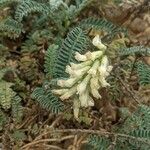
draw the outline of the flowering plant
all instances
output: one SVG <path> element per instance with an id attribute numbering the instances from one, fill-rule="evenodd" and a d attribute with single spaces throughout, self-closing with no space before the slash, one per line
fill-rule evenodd
<path id="1" fill-rule="evenodd" d="M 105 50 L 108 48 L 103 44 L 102 44 L 98 34 L 97 36 L 95 36 L 92 42 L 94 46 L 98 47 L 98 51 L 91 52 L 89 51 L 83 55 L 77 52 L 75 54 L 75 59 L 80 62 L 78 64 L 72 63 L 71 64 L 66 66 L 66 73 L 70 74 L 69 75 L 69 79 L 64 80 L 61 79 L 57 81 L 57 85 L 61 87 L 60 89 L 56 89 L 52 90 L 53 93 L 59 95 L 61 100 L 63 100 L 71 98 L 73 99 L 73 104 L 74 114 L 75 118 L 78 118 L 79 112 L 80 107 L 85 107 L 94 106 L 94 102 L 93 97 L 97 99 L 98 99 L 102 98 L 98 91 L 100 88 L 104 87 L 109 86 L 109 83 L 107 83 L 106 78 L 109 74 L 112 69 L 112 67 L 109 63 L 108 58 L 105 54 Z"/>

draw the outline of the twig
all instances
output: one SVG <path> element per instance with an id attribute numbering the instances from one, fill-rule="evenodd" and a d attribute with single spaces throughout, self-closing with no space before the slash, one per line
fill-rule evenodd
<path id="1" fill-rule="evenodd" d="M 57 133 L 65 133 L 70 132 L 77 133 L 81 133 L 94 134 L 106 136 L 106 135 L 109 136 L 124 137 L 122 138 L 130 139 L 142 142 L 148 145 L 150 145 L 150 142 L 148 141 L 143 140 L 143 138 L 139 138 L 125 134 L 117 133 L 109 132 L 102 130 L 95 130 L 81 129 L 60 129 L 56 130 L 53 130 L 46 134 Z"/>
<path id="2" fill-rule="evenodd" d="M 21 150 L 25 149 L 34 145 L 45 142 L 62 142 L 62 141 L 74 138 L 74 135 L 68 135 L 70 136 L 66 136 L 60 139 L 55 138 L 51 139 L 45 139 L 37 140 L 27 144 L 22 147 L 21 146 Z"/>
<path id="3" fill-rule="evenodd" d="M 133 97 L 134 100 L 139 104 L 140 104 L 139 99 L 138 101 L 137 97 L 134 97 L 136 96 L 132 93 L 131 88 L 130 90 L 122 80 L 121 78 L 117 76 L 116 78 L 118 78 L 121 83 L 130 95 L 132 97 Z"/>
<path id="4" fill-rule="evenodd" d="M 49 128 L 49 130 L 52 130 L 55 126 L 60 120 L 62 118 L 63 114 L 60 114 L 56 119 L 51 125 Z M 34 141 L 41 139 L 43 136 L 47 135 L 47 133 L 45 133 L 40 135 L 37 137 L 36 137 Z"/>
<path id="5" fill-rule="evenodd" d="M 19 129 L 20 129 L 24 127 L 24 125 L 28 125 L 26 124 L 31 122 L 36 118 L 37 118 L 38 115 L 36 115 L 31 118 L 27 118 L 21 125 L 16 128 Z"/>
<path id="6" fill-rule="evenodd" d="M 50 149 L 50 150 L 52 149 L 55 150 L 53 149 L 60 150 L 66 150 L 64 149 L 63 149 L 55 145 L 43 145 L 46 147 Z M 43 148 L 42 147 L 42 149 L 43 149 Z"/>

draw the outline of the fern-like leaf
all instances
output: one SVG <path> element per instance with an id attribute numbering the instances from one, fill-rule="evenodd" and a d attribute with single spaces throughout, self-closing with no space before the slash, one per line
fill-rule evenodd
<path id="1" fill-rule="evenodd" d="M 2 33 L 3 36 L 7 36 L 11 38 L 15 38 L 19 37 L 19 36 L 23 31 L 24 33 L 23 26 L 21 23 L 19 23 L 15 20 L 11 18 L 8 18 L 6 19 L 2 21 L 1 20 L 0 27 L 0 33 L 1 31 L 0 36 Z"/>
<path id="2" fill-rule="evenodd" d="M 58 46 L 56 45 L 53 45 L 49 46 L 49 48 L 47 50 L 45 57 L 45 64 L 44 62 L 45 72 L 46 72 L 48 76 L 52 76 L 54 72 L 53 70 L 54 68 L 53 67 L 55 63 L 56 60 L 55 59 L 57 55 Z"/>
<path id="3" fill-rule="evenodd" d="M 29 16 L 27 15 L 31 13 L 33 12 L 36 12 L 44 14 L 48 14 L 49 10 L 49 6 L 48 8 L 49 4 L 47 3 L 48 4 L 39 3 L 33 0 L 23 0 L 23 2 L 18 5 L 15 12 L 15 19 L 19 21 L 20 22 L 22 21 L 23 17 Z"/>
<path id="4" fill-rule="evenodd" d="M 5 81 L 1 80 L 0 83 L 0 104 L 2 107 L 2 108 L 6 110 L 10 108 L 11 106 L 11 101 L 14 96 L 15 96 L 15 92 L 11 89 L 12 83 L 9 83 Z"/>
<path id="5" fill-rule="evenodd" d="M 103 30 L 108 32 L 109 33 L 115 32 L 119 30 L 120 31 L 124 31 L 123 29 L 106 20 L 107 19 L 99 18 L 101 19 L 93 18 L 88 18 L 80 22 L 79 26 L 84 29 L 90 29 Z"/>
<path id="6" fill-rule="evenodd" d="M 32 95 L 32 99 L 33 97 L 36 101 L 40 102 L 39 103 L 42 107 L 47 109 L 48 110 L 52 111 L 54 113 L 58 113 L 62 111 L 63 109 L 63 105 L 59 99 L 53 95 L 51 91 L 49 89 L 47 90 L 44 89 L 44 87 L 38 87 L 33 91 Z"/>
<path id="7" fill-rule="evenodd" d="M 23 107 L 21 105 L 21 98 L 18 96 L 14 96 L 16 97 L 12 98 L 12 105 L 11 103 L 12 107 L 12 115 L 14 119 L 15 122 L 19 123 L 21 121 L 23 114 L 23 109 L 22 111 Z"/>
<path id="8" fill-rule="evenodd" d="M 77 52 L 78 52 L 82 53 L 86 51 L 89 44 L 87 43 L 89 43 L 88 39 L 85 34 L 82 30 L 83 29 L 81 29 L 77 27 L 78 28 L 74 28 L 68 35 L 64 42 L 63 42 L 62 46 L 58 52 L 58 53 L 55 65 L 54 66 L 54 73 L 53 77 L 56 78 L 61 77 L 65 77 L 68 75 L 65 72 L 66 65 L 67 65 L 71 62 L 75 61 L 74 57 L 74 53 Z"/>
<path id="9" fill-rule="evenodd" d="M 137 64 L 137 70 L 139 78 L 139 83 L 142 85 L 150 85 L 150 66 L 144 63 L 140 62 L 138 63 Z"/>
<path id="10" fill-rule="evenodd" d="M 111 143 L 109 139 L 108 138 L 102 137 L 95 135 L 90 135 L 89 139 L 88 140 L 90 145 L 91 145 L 97 150 L 106 150 L 109 146 Z"/>
<path id="11" fill-rule="evenodd" d="M 146 47 L 148 48 L 141 46 L 133 46 L 135 47 L 125 48 L 121 49 L 119 53 L 120 53 L 121 56 L 128 55 L 132 55 L 139 54 L 143 55 L 147 56 L 145 55 L 150 55 L 150 48 Z"/>
<path id="12" fill-rule="evenodd" d="M 146 138 L 150 140 L 150 130 L 138 129 L 139 130 L 134 130 L 129 134 L 135 137 L 144 138 Z"/>
<path id="13" fill-rule="evenodd" d="M 13 3 L 21 1 L 22 0 L 0 0 L 0 8 L 7 6 Z"/>

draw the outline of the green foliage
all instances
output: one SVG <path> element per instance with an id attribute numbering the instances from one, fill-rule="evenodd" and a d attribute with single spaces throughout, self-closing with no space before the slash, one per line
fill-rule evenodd
<path id="1" fill-rule="evenodd" d="M 15 19 L 19 21 L 20 22 L 22 21 L 23 17 L 25 17 L 29 15 L 30 13 L 35 12 L 41 13 L 43 14 L 47 14 L 49 10 L 49 9 L 46 4 L 39 3 L 33 0 L 23 0 L 17 7 L 15 13 Z"/>
<path id="2" fill-rule="evenodd" d="M 61 47 L 58 51 L 57 54 L 58 52 L 54 66 L 52 67 L 54 67 L 53 71 L 54 69 L 53 77 L 56 78 L 61 77 L 65 77 L 68 75 L 65 72 L 66 64 L 67 66 L 70 62 L 74 62 L 75 61 L 74 57 L 74 53 L 76 52 L 80 52 L 81 53 L 85 52 L 88 46 L 88 43 L 89 41 L 87 37 L 83 31 L 81 30 L 83 29 L 81 29 L 77 27 L 78 28 L 74 28 L 67 36 L 67 37 L 63 43 Z"/>
<path id="3" fill-rule="evenodd" d="M 36 52 L 36 56 L 31 54 L 32 58 L 37 57 L 42 53 L 41 52 L 45 53 L 44 71 L 46 72 L 46 75 L 52 79 L 46 84 L 44 83 L 42 87 L 38 87 L 33 91 L 32 96 L 42 107 L 54 113 L 58 113 L 64 111 L 64 105 L 59 98 L 52 94 L 51 90 L 56 84 L 58 78 L 65 78 L 69 77 L 65 71 L 66 66 L 71 62 L 76 62 L 74 58 L 75 52 L 85 53 L 87 50 L 91 50 L 90 47 L 91 41 L 88 37 L 86 31 L 92 29 L 107 32 L 107 34 L 102 39 L 107 45 L 115 35 L 120 32 L 127 33 L 124 29 L 102 18 L 99 19 L 95 18 L 88 18 L 80 22 L 79 27 L 73 27 L 76 23 L 77 17 L 83 9 L 91 4 L 95 0 L 76 0 L 72 1 L 56 0 L 0 0 L 0 8 L 4 8 L 8 6 L 9 10 L 7 16 L 2 17 L 0 24 L 0 41 L 4 44 L 0 44 L 0 53 L 3 55 L 5 51 L 9 51 L 9 49 L 6 41 L 8 41 L 9 46 L 14 48 L 14 42 L 16 47 L 15 52 L 19 52 L 19 57 L 21 52 Z M 119 149 L 130 149 L 128 150 L 137 149 L 146 150 L 150 149 L 146 143 L 150 141 L 150 108 L 146 106 L 142 105 L 130 116 L 126 116 L 124 124 L 122 124 L 115 130 L 116 134 L 119 133 L 134 137 L 136 140 L 125 137 L 116 137 L 116 144 L 113 143 L 115 138 L 111 136 L 106 137 L 102 136 L 91 135 L 89 138 L 89 144 L 93 146 L 96 149 L 107 149 L 114 144 L 116 150 Z M 7 69 L 2 59 L 7 58 L 2 56 L 0 60 L 1 65 L 0 72 L 0 130 L 2 129 L 7 121 L 7 112 L 10 111 L 12 119 L 15 123 L 19 123 L 23 116 L 23 109 L 20 98 L 12 87 L 13 83 L 6 82 L 3 78 Z M 150 85 L 150 67 L 143 63 L 139 62 L 136 63 L 136 67 L 140 85 Z M 119 56 L 137 56 L 142 55 L 146 56 L 150 54 L 150 49 L 142 46 L 138 46 L 129 48 L 123 48 L 120 46 Z M 120 89 L 120 85 L 114 75 L 109 78 L 111 86 L 110 87 L 112 93 L 110 93 L 112 99 L 116 100 L 122 96 L 122 92 Z M 20 139 L 24 140 L 26 138 L 24 133 L 19 131 L 15 131 L 13 137 L 16 141 Z M 34 72 L 31 68 L 32 65 L 27 65 L 27 72 L 30 67 L 28 78 L 28 81 L 34 78 Z M 91 123 L 91 118 L 85 117 L 81 118 L 82 122 Z M 21 64 L 28 63 L 29 56 L 23 60 L 20 59 Z M 26 71 L 22 66 L 19 66 L 22 74 Z M 37 81 L 35 81 L 31 87 L 35 85 Z M 66 33 L 70 30 L 69 34 Z M 34 65 L 35 63 L 29 62 Z"/>
<path id="4" fill-rule="evenodd" d="M 102 30 L 107 31 L 107 32 L 112 34 L 118 32 L 120 32 L 126 30 L 122 28 L 115 25 L 111 22 L 110 22 L 103 18 L 97 19 L 99 18 L 94 18 L 90 17 L 92 18 L 88 18 L 80 22 L 79 26 L 83 28 L 84 29 L 89 29 Z"/>
<path id="5" fill-rule="evenodd" d="M 129 134 L 135 137 L 145 138 L 150 139 L 150 130 L 140 129 L 138 130 L 134 130 Z"/>
<path id="6" fill-rule="evenodd" d="M 11 86 L 14 84 L 10 83 L 9 83 L 5 81 L 1 81 L 0 84 L 0 104 L 2 107 L 2 108 L 7 110 L 8 109 L 11 107 L 11 100 L 15 95 L 14 91 L 11 89 Z"/>
<path id="7" fill-rule="evenodd" d="M 42 107 L 47 109 L 48 110 L 49 110 L 54 113 L 58 113 L 62 111 L 63 109 L 63 105 L 59 99 L 53 95 L 50 89 L 46 89 L 45 86 L 47 85 L 42 86 L 44 87 L 38 87 L 34 90 L 32 94 L 32 98 L 33 98 L 37 101 L 39 102 Z"/>
<path id="8" fill-rule="evenodd" d="M 7 117 L 1 109 L 0 110 L 0 132 L 2 130 L 4 126 L 7 122 Z"/>
<path id="9" fill-rule="evenodd" d="M 19 130 L 18 130 L 14 131 L 14 133 L 10 136 L 14 139 L 12 140 L 15 140 L 15 142 L 24 140 L 28 137 L 26 135 L 23 131 Z"/>
<path id="10" fill-rule="evenodd" d="M 150 147 L 150 109 L 148 106 L 144 105 L 140 105 L 136 111 L 131 115 L 128 115 L 128 117 L 123 124 L 122 124 L 115 129 L 116 137 L 116 141 L 114 144 L 116 150 L 126 149 L 129 150 L 133 150 L 137 149 L 144 150 L 148 150 Z M 109 147 L 113 141 L 113 137 L 112 140 L 112 141 L 105 137 L 103 139 L 103 136 L 92 135 L 89 137 L 89 141 L 90 145 L 96 146 L 96 150 L 102 149 L 102 148 L 105 149 Z M 127 111 L 123 109 L 122 113 L 126 112 Z M 121 135 L 123 136 L 120 136 Z M 104 145 L 104 148 L 103 147 Z"/>
<path id="11" fill-rule="evenodd" d="M 83 28 L 84 30 L 88 30 L 93 29 L 99 31 L 104 31 L 108 33 L 103 37 L 102 36 L 102 41 L 106 43 L 110 43 L 115 36 L 117 34 L 121 32 L 123 32 L 126 36 L 127 34 L 127 30 L 124 28 L 118 26 L 109 21 L 105 20 L 107 19 L 101 18 L 100 19 L 91 17 L 89 18 L 88 18 L 80 22 L 79 27 Z"/>
<path id="12" fill-rule="evenodd" d="M 137 65 L 137 71 L 139 78 L 139 83 L 142 85 L 150 85 L 150 66 L 142 62 L 138 62 Z"/>
<path id="13" fill-rule="evenodd" d="M 22 0 L 0 0 L 0 8 L 7 6 L 13 3 L 15 3 L 20 1 Z"/>
<path id="14" fill-rule="evenodd" d="M 16 124 L 17 121 L 17 123 L 21 122 L 23 115 L 23 108 L 21 104 L 21 100 L 22 100 L 19 96 L 15 96 L 15 98 L 14 96 L 11 103 L 12 107 L 11 105 L 12 109 L 12 116 Z"/>
<path id="15" fill-rule="evenodd" d="M 45 64 L 44 62 L 45 72 L 46 72 L 48 76 L 52 76 L 54 72 L 53 68 L 54 69 L 53 67 L 55 63 L 56 59 L 55 59 L 57 55 L 58 46 L 56 45 L 50 45 L 48 49 L 47 50 L 46 54 L 45 55 Z"/>
<path id="16" fill-rule="evenodd" d="M 108 138 L 95 135 L 90 135 L 88 140 L 90 145 L 92 145 L 93 146 L 95 150 L 104 150 L 108 149 L 109 146 L 111 141 L 108 139 Z"/>
<path id="17" fill-rule="evenodd" d="M 23 27 L 24 26 L 20 23 L 19 23 L 15 20 L 11 18 L 8 18 L 4 19 L 4 20 L 0 22 L 0 35 L 7 36 L 11 38 L 15 38 L 19 37 L 22 32 L 24 32 Z"/>
<path id="18" fill-rule="evenodd" d="M 120 52 L 119 52 L 121 56 L 128 55 L 139 55 L 137 54 L 144 55 L 145 56 L 150 55 L 150 48 L 146 47 L 148 48 L 141 46 L 135 46 L 133 47 L 120 49 Z"/>
<path id="19" fill-rule="evenodd" d="M 1 115 L 1 119 L 0 119 L 2 123 L 1 122 L 0 124 L 4 124 L 3 123 L 5 120 L 6 116 L 4 114 L 2 109 L 4 109 L 4 111 L 7 111 L 11 109 L 12 117 L 16 123 L 19 123 L 21 121 L 23 113 L 21 103 L 21 99 L 12 88 L 13 85 L 14 87 L 14 83 L 12 83 L 8 82 L 3 79 L 4 76 L 7 71 L 10 71 L 10 68 L 3 68 L 1 69 L 0 70 L 0 107 L 1 105 L 0 111 Z"/>
<path id="20" fill-rule="evenodd" d="M 79 26 L 83 28 L 84 29 L 93 29 L 100 30 L 104 30 L 108 32 L 111 32 L 117 29 L 117 26 L 110 22 L 105 19 L 101 18 L 102 19 L 92 18 L 88 18 L 80 22 Z"/>
<path id="21" fill-rule="evenodd" d="M 33 52 L 37 52 L 42 49 L 44 48 L 44 46 L 49 44 L 52 39 L 52 35 L 51 31 L 47 29 L 42 29 L 44 30 L 37 30 L 32 33 L 30 33 L 27 37 L 29 38 L 22 44 L 21 48 L 22 52 L 28 52 L 32 53 Z"/>

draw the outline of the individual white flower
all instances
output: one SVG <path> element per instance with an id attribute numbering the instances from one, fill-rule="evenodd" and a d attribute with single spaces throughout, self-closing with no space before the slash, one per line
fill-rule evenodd
<path id="1" fill-rule="evenodd" d="M 75 52 L 75 59 L 79 61 L 86 61 L 87 59 L 88 58 L 84 55 L 82 55 L 78 52 Z"/>
<path id="2" fill-rule="evenodd" d="M 61 86 L 62 87 L 71 87 L 76 83 L 78 79 L 76 78 L 70 78 L 66 80 L 61 80 L 61 79 L 57 81 L 57 85 Z"/>
<path id="3" fill-rule="evenodd" d="M 98 60 L 96 60 L 91 68 L 88 72 L 90 74 L 94 76 L 96 75 L 98 67 L 99 67 L 100 63 L 100 61 Z"/>
<path id="4" fill-rule="evenodd" d="M 86 66 L 83 68 L 78 70 L 74 70 L 72 75 L 73 77 L 82 78 L 82 77 L 90 68 L 90 66 Z"/>
<path id="5" fill-rule="evenodd" d="M 101 96 L 98 91 L 98 89 L 94 88 L 92 88 L 91 91 L 91 93 L 93 96 L 94 97 L 97 99 L 101 98 Z"/>
<path id="6" fill-rule="evenodd" d="M 97 48 L 101 50 L 104 49 L 104 51 L 107 47 L 103 44 L 102 43 L 100 38 L 99 35 L 96 35 L 93 39 L 92 44 L 97 47 Z"/>
<path id="7" fill-rule="evenodd" d="M 89 66 L 93 63 L 92 62 L 91 60 L 87 61 L 86 61 L 79 64 L 71 63 L 70 64 L 72 69 L 74 70 L 81 69 L 87 66 Z"/>
<path id="8" fill-rule="evenodd" d="M 84 91 L 85 93 L 85 91 L 87 87 L 87 85 L 91 77 L 92 76 L 88 74 L 83 80 L 84 81 L 80 81 L 82 82 L 78 84 L 77 88 L 77 92 L 78 94 L 82 94 Z"/>
<path id="9" fill-rule="evenodd" d="M 75 98 L 73 100 L 73 110 L 74 116 L 77 120 L 79 116 L 80 104 L 80 103 L 79 99 Z"/>
<path id="10" fill-rule="evenodd" d="M 55 89 L 51 91 L 53 92 L 52 93 L 56 94 L 57 95 L 61 95 L 67 92 L 68 92 L 69 89 Z"/>
<path id="11" fill-rule="evenodd" d="M 93 105 L 94 107 L 94 100 L 89 96 L 88 102 L 88 106 L 92 107 Z"/>
<path id="12" fill-rule="evenodd" d="M 91 93 L 93 96 L 94 97 L 98 99 L 102 97 L 101 96 L 98 91 L 99 87 L 100 89 L 99 76 L 95 76 L 97 77 L 91 79 L 90 81 L 90 85 Z"/>
<path id="13" fill-rule="evenodd" d="M 94 77 L 92 78 L 91 78 L 90 82 L 90 86 L 91 90 L 93 88 L 99 89 L 100 87 L 99 80 L 99 76 L 98 75 Z"/>
<path id="14" fill-rule="evenodd" d="M 93 61 L 98 58 L 100 58 L 103 54 L 105 52 L 101 51 L 97 51 L 91 52 L 90 51 L 85 54 L 88 60 L 92 60 Z"/>
<path id="15" fill-rule="evenodd" d="M 102 87 L 110 86 L 109 82 L 108 84 L 104 77 L 100 77 L 99 80 L 101 84 Z"/>
<path id="16" fill-rule="evenodd" d="M 107 56 L 106 55 L 102 58 L 100 67 L 98 69 L 100 73 L 101 76 L 106 77 L 108 74 L 107 67 L 108 69 L 109 62 Z"/>
<path id="17" fill-rule="evenodd" d="M 110 65 L 110 66 L 107 67 L 107 71 L 110 72 L 111 72 L 113 68 L 114 67 Z"/>
<path id="18" fill-rule="evenodd" d="M 86 91 L 80 94 L 79 93 L 79 98 L 81 106 L 82 107 L 86 107 L 84 108 L 88 107 L 88 103 L 89 103 L 88 101 L 89 97 L 89 91 L 87 89 Z"/>
<path id="19" fill-rule="evenodd" d="M 67 65 L 66 68 L 65 72 L 68 73 L 72 78 L 72 76 L 74 73 L 74 72 L 71 67 L 72 66 Z"/>
<path id="20" fill-rule="evenodd" d="M 78 87 L 74 86 L 73 87 L 69 89 L 69 90 L 60 97 L 60 99 L 64 100 L 69 98 L 76 93 L 77 88 Z"/>

